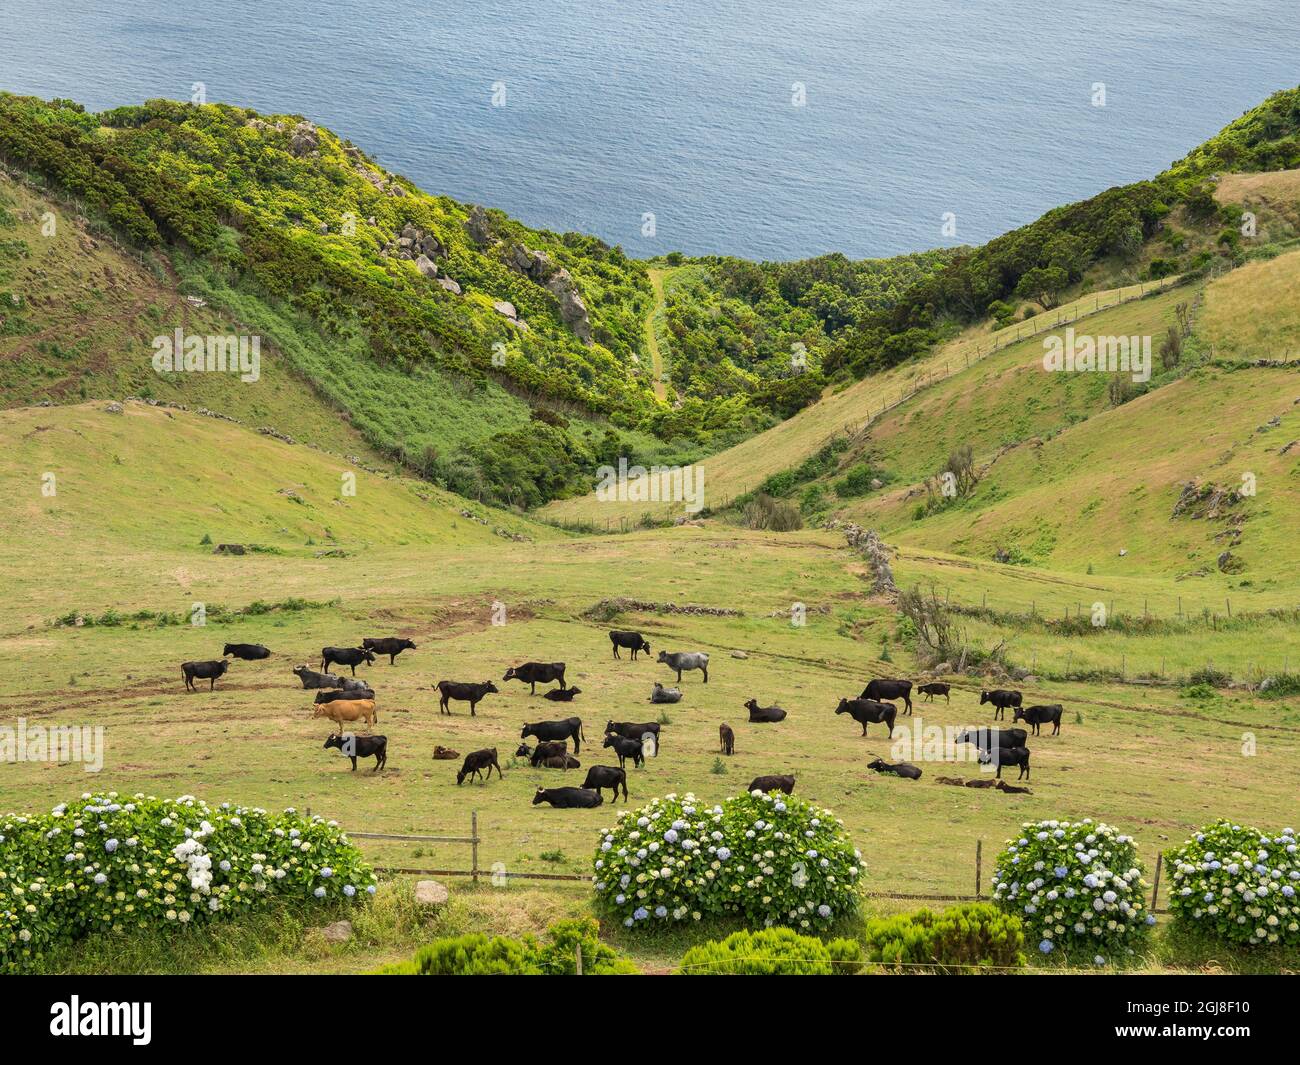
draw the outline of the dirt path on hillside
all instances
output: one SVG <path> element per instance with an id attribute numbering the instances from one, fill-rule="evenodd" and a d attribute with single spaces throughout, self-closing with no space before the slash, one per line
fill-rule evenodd
<path id="1" fill-rule="evenodd" d="M 655 301 L 644 322 L 647 347 L 651 355 L 653 378 L 652 384 L 657 397 L 662 400 L 666 398 L 666 390 L 663 382 L 664 362 L 654 329 L 654 318 L 665 305 L 663 282 L 665 278 L 671 271 L 661 268 L 650 268 L 648 272 L 655 297 Z"/>

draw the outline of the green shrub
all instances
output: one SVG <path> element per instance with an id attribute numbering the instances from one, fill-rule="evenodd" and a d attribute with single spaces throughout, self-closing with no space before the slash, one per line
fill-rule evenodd
<path id="1" fill-rule="evenodd" d="M 743 511 L 743 523 L 747 528 L 782 532 L 796 530 L 803 527 L 802 515 L 797 507 L 791 503 L 783 502 L 761 492 L 746 504 Z"/>
<path id="2" fill-rule="evenodd" d="M 379 975 L 576 975 L 578 947 L 582 952 L 584 975 L 633 975 L 639 972 L 631 961 L 598 940 L 599 924 L 591 918 L 558 921 L 547 929 L 548 943 L 540 944 L 532 935 L 517 939 L 501 936 L 490 938 L 478 932 L 437 940 L 421 948 L 412 959 L 384 967 L 377 971 Z"/>
<path id="3" fill-rule="evenodd" d="M 680 962 L 679 975 L 852 975 L 861 967 L 861 949 L 859 943 L 846 939 L 837 939 L 828 944 L 817 938 L 799 934 L 787 928 L 768 928 L 756 932 L 739 931 L 720 941 L 710 941 L 690 948 Z"/>
<path id="4" fill-rule="evenodd" d="M 1300 860 L 1295 833 L 1289 828 L 1272 835 L 1253 827 L 1241 826 L 1222 820 L 1197 832 L 1194 837 L 1165 855 L 1172 870 L 1173 891 L 1168 905 L 1178 923 L 1206 931 L 1226 941 L 1248 945 L 1277 944 L 1300 947 L 1300 905 L 1296 898 L 1300 888 Z"/>
<path id="5" fill-rule="evenodd" d="M 638 811 L 623 811 L 614 826 L 602 833 L 593 862 L 594 887 L 603 905 L 628 927 L 646 928 L 725 914 L 739 914 L 750 927 L 785 925 L 803 929 L 826 926 L 858 909 L 861 860 L 834 814 L 794 796 L 744 793 L 709 808 L 689 794 L 656 799 Z"/>
<path id="6" fill-rule="evenodd" d="M 1018 916 L 1003 913 L 990 903 L 971 903 L 953 907 L 938 913 L 924 907 L 911 913 L 870 920 L 864 934 L 866 960 L 907 971 L 917 971 L 917 967 L 930 967 L 943 972 L 965 972 L 972 968 L 1013 968 L 1025 965 L 1023 927 Z"/>

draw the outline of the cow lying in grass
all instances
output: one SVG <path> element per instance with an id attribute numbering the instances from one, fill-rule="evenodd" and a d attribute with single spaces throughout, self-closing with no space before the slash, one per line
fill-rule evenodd
<path id="1" fill-rule="evenodd" d="M 292 672 L 300 679 L 304 690 L 315 689 L 344 689 L 348 684 L 344 679 L 333 675 L 312 670 L 305 664 L 294 668 Z"/>
<path id="2" fill-rule="evenodd" d="M 219 660 L 184 662 L 181 666 L 186 689 L 192 691 L 198 690 L 193 683 L 196 678 L 210 680 L 210 691 L 214 690 L 216 680 L 225 674 L 228 670 L 230 663 L 223 659 Z"/>
<path id="3" fill-rule="evenodd" d="M 466 777 L 472 777 L 485 783 L 490 780 L 491 772 L 494 767 L 498 773 L 499 780 L 503 778 L 498 761 L 497 748 L 491 748 L 472 752 L 466 755 L 462 768 L 457 774 L 457 785 L 460 786 Z M 481 772 L 486 769 L 486 778 L 481 778 Z"/>
<path id="4" fill-rule="evenodd" d="M 676 688 L 666 688 L 662 685 L 656 682 L 652 691 L 650 702 L 657 704 L 671 704 L 679 702 L 682 698 L 682 693 L 680 689 Z"/>
<path id="5" fill-rule="evenodd" d="M 784 720 L 788 713 L 778 706 L 760 707 L 755 699 L 751 699 L 744 704 L 749 713 L 749 722 L 754 723 L 775 723 Z"/>
<path id="6" fill-rule="evenodd" d="M 567 787 L 548 789 L 538 788 L 531 804 L 536 805 L 545 802 L 556 808 L 596 808 L 604 802 L 601 792 L 583 788 Z"/>
<path id="7" fill-rule="evenodd" d="M 265 646 L 258 644 L 236 644 L 226 643 L 223 650 L 223 656 L 231 656 L 243 660 L 262 660 L 270 657 L 271 652 Z"/>
<path id="8" fill-rule="evenodd" d="M 575 696 L 581 693 L 581 689 L 575 686 L 567 688 L 547 690 L 544 694 L 544 698 L 551 701 L 564 702 L 571 702 Z"/>
<path id="9" fill-rule="evenodd" d="M 360 736 L 350 733 L 339 734 L 335 733 L 329 736 L 323 745 L 325 749 L 336 748 L 351 759 L 352 771 L 356 771 L 358 757 L 376 757 L 376 764 L 372 772 L 377 772 L 386 766 L 386 750 L 387 738 L 381 735 L 375 736 Z"/>
<path id="10" fill-rule="evenodd" d="M 922 770 L 918 767 L 909 763 L 889 764 L 878 758 L 868 764 L 868 768 L 880 773 L 889 773 L 906 779 L 917 780 L 922 777 Z"/>
<path id="11" fill-rule="evenodd" d="M 750 783 L 747 789 L 750 793 L 757 791 L 764 794 L 774 791 L 779 791 L 791 796 L 795 785 L 795 775 L 769 775 L 756 777 Z"/>

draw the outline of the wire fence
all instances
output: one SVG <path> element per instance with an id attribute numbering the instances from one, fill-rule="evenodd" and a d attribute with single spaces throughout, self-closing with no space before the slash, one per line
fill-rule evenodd
<path id="1" fill-rule="evenodd" d="M 465 836 L 401 833 L 379 833 L 360 831 L 344 831 L 351 840 L 363 840 L 412 842 L 448 845 L 468 845 L 471 849 L 470 869 L 392 866 L 386 865 L 376 866 L 374 871 L 388 875 L 427 875 L 469 879 L 476 884 L 484 877 L 496 886 L 504 886 L 509 880 L 523 880 L 592 883 L 593 877 L 589 874 L 511 872 L 502 861 L 485 868 L 479 862 L 479 845 L 485 842 L 480 832 L 477 810 L 470 814 L 470 834 Z M 992 899 L 985 889 L 983 840 L 976 840 L 970 874 L 973 893 L 920 893 L 881 888 L 862 891 L 864 898 L 895 901 L 940 902 L 986 902 Z M 1151 913 L 1163 915 L 1169 912 L 1158 907 L 1164 856 L 1158 851 L 1156 857 L 1150 905 Z M 308 807 L 306 813 L 310 819 L 312 812 Z"/>

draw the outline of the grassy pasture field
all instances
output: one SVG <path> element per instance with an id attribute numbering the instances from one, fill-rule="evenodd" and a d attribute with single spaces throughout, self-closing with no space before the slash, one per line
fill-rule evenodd
<path id="1" fill-rule="evenodd" d="M 975 842 L 983 840 L 986 876 L 1003 842 L 1025 818 L 1102 817 L 1137 836 L 1145 860 L 1220 815 L 1276 828 L 1293 821 L 1300 733 L 1296 704 L 1237 690 L 1186 697 L 1176 686 L 1041 681 L 1024 685 L 1027 700 L 1066 705 L 1062 736 L 1033 739 L 1031 796 L 940 786 L 934 775 L 979 776 L 973 762 L 927 762 L 920 783 L 876 776 L 865 768 L 873 757 L 922 759 L 923 751 L 893 748 L 878 725 L 867 735 L 833 708 L 872 677 L 912 671 L 891 606 L 868 597 L 864 561 L 832 530 L 769 534 L 710 524 L 605 537 L 570 538 L 516 518 L 510 528 L 537 539 L 512 541 L 460 516 L 457 502 L 423 485 L 359 472 L 356 498 L 337 498 L 337 461 L 219 420 L 132 404 L 121 416 L 88 405 L 7 412 L 0 418 L 4 489 L 20 503 L 1 516 L 9 609 L 0 631 L 0 651 L 23 668 L 4 671 L 0 691 L 30 724 L 91 724 L 105 727 L 104 767 L 92 777 L 80 765 L 5 764 L 4 808 L 40 811 L 87 789 L 198 795 L 210 801 L 312 809 L 358 831 L 466 834 L 471 809 L 479 813 L 482 864 L 519 872 L 585 873 L 597 834 L 616 810 L 561 811 L 530 805 L 536 787 L 579 783 L 586 766 L 611 762 L 598 749 L 605 720 L 664 720 L 662 753 L 629 775 L 633 804 L 675 790 L 720 800 L 762 773 L 794 772 L 800 794 L 835 809 L 864 853 L 871 891 L 967 894 L 973 887 Z M 389 769 L 377 776 L 320 747 L 327 733 L 289 669 L 318 661 L 320 647 L 393 632 L 415 639 L 419 650 L 359 671 L 378 689 L 379 731 L 390 737 Z M 515 927 L 584 905 L 581 887 L 517 884 L 465 893 L 458 918 Z M 612 661 L 607 628 L 640 627 L 655 649 L 706 649 L 714 657 L 710 683 L 687 673 L 682 704 L 660 708 L 647 703 L 651 683 L 673 676 L 652 660 Z M 522 722 L 572 714 L 584 718 L 583 771 L 533 770 L 512 760 Z M 267 662 L 234 664 L 215 692 L 185 693 L 178 663 L 217 656 L 225 641 L 264 642 L 275 654 Z M 566 706 L 499 680 L 506 666 L 526 659 L 563 660 L 582 695 Z M 921 704 L 906 724 L 925 743 L 923 728 L 988 724 L 975 678 L 956 678 L 952 703 Z M 467 867 L 466 847 L 365 842 L 375 861 L 398 866 Z M 461 751 L 496 746 L 506 779 L 456 788 L 457 763 L 431 760 L 435 743 Z M 731 617 L 631 611 L 606 621 L 589 609 L 612 596 L 740 611 Z M 498 682 L 473 718 L 462 703 L 440 716 L 433 684 L 441 678 Z M 194 601 L 236 609 L 261 601 L 268 612 L 192 627 L 186 619 Z M 216 541 L 255 540 L 279 552 L 219 557 L 198 541 L 206 531 Z M 784 705 L 791 717 L 775 727 L 746 724 L 743 701 Z M 98 623 L 108 609 L 179 614 L 179 625 L 145 619 Z M 988 564 L 966 578 L 992 587 L 1028 571 Z M 933 561 L 907 547 L 898 560 L 900 577 L 922 576 Z M 273 965 L 354 967 L 304 949 Z M 736 756 L 719 758 L 717 728 L 724 720 L 737 731 Z M 40 495 L 40 475 L 52 466 L 59 474 L 58 496 Z M 316 557 L 327 524 L 343 556 Z M 796 601 L 807 605 L 807 625 L 792 626 L 788 611 Z M 652 960 L 671 945 L 629 945 Z M 1078 578 L 1061 580 L 1061 600 L 1078 595 Z M 492 603 L 505 603 L 506 624 L 492 625 Z M 90 624 L 53 624 L 68 614 L 91 617 Z M 482 508 L 491 526 L 513 520 Z M 278 491 L 293 484 L 302 504 Z"/>

